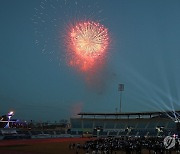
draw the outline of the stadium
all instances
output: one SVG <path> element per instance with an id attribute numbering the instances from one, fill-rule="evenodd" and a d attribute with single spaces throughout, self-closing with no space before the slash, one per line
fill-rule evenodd
<path id="1" fill-rule="evenodd" d="M 0 152 L 9 152 L 14 153 L 13 151 L 9 151 L 10 149 L 5 147 L 14 146 L 14 151 L 23 149 L 20 145 L 28 145 L 24 150 L 29 151 L 33 153 L 37 153 L 37 150 L 33 150 L 27 147 L 34 146 L 38 149 L 40 145 L 41 147 L 45 145 L 50 148 L 45 152 L 50 153 L 55 153 L 59 150 L 69 154 L 74 152 L 79 153 L 106 153 L 110 152 L 118 154 L 125 153 L 140 153 L 144 154 L 148 153 L 154 153 L 158 152 L 163 153 L 175 153 L 179 152 L 179 140 L 178 136 L 180 132 L 179 122 L 179 118 L 180 111 L 169 111 L 165 112 L 143 112 L 135 113 L 131 112 L 127 113 L 85 113 L 83 112 L 78 114 L 78 117 L 70 117 L 70 123 L 43 124 L 29 123 L 19 122 L 21 121 L 12 119 L 12 120 L 8 117 L 9 113 L 1 117 L 1 127 L 5 127 L 0 129 L 0 138 L 1 140 L 0 145 L 1 149 Z M 166 137 L 170 137 L 170 144 L 166 145 L 164 142 Z M 43 147 L 40 151 L 44 153 Z M 54 148 L 52 151 L 52 147 Z"/>
<path id="2" fill-rule="evenodd" d="M 171 136 L 175 134 L 178 134 L 179 130 L 179 122 L 178 120 L 180 111 L 172 112 L 174 111 L 170 111 L 166 112 L 156 112 L 122 113 L 79 113 L 80 118 L 71 118 L 71 134 L 76 136 L 77 135 L 89 136 L 98 137 L 114 137 L 123 136 L 144 137 L 160 137 Z"/>
<path id="3" fill-rule="evenodd" d="M 179 134 L 180 128 L 180 120 L 179 122 L 180 115 L 180 111 L 175 111 L 153 112 L 121 112 L 122 108 L 122 93 L 124 90 L 124 84 L 119 84 L 118 89 L 119 92 L 120 90 L 120 111 L 115 113 L 88 113 L 82 112 L 78 114 L 79 118 L 72 118 L 70 119 L 71 127 L 71 135 L 77 136 L 90 137 L 120 137 L 124 136 L 133 137 L 158 137 L 175 136 Z"/>
<path id="4" fill-rule="evenodd" d="M 10 113 L 1 117 L 1 136 L 4 136 L 4 138 L 11 138 L 10 134 L 8 135 L 7 131 L 12 132 L 16 134 L 21 134 L 21 137 L 34 138 L 45 138 L 60 137 L 64 136 L 69 137 L 120 137 L 124 136 L 139 137 L 164 137 L 169 136 L 178 135 L 180 130 L 179 121 L 180 116 L 180 111 L 169 111 L 165 112 L 143 112 L 135 113 L 131 112 L 127 113 L 88 113 L 82 112 L 78 114 L 78 117 L 70 117 L 70 123 L 65 122 L 59 123 L 34 123 L 32 122 L 26 123 L 16 119 L 16 120 L 8 118 Z M 18 136 L 13 135 L 14 138 Z"/>

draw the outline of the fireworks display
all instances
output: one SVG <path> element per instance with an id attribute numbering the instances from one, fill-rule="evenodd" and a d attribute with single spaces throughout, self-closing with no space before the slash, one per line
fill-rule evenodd
<path id="1" fill-rule="evenodd" d="M 101 66 L 104 64 L 107 51 L 109 44 L 109 36 L 108 29 L 98 22 L 96 21 L 101 21 L 100 15 L 103 11 L 99 8 L 99 4 L 95 1 L 93 3 L 87 0 L 65 1 L 67 0 L 61 1 L 58 0 L 54 1 L 50 1 L 42 0 L 39 7 L 35 9 L 35 13 L 32 19 L 35 29 L 35 35 L 36 39 L 35 43 L 43 54 L 47 54 L 51 61 L 55 58 L 59 61 L 59 66 L 63 66 L 65 62 L 70 66 L 82 72 L 87 72 Z"/>
<path id="2" fill-rule="evenodd" d="M 83 21 L 85 22 L 80 22 L 75 24 L 71 26 L 69 31 L 68 34 L 67 43 L 68 47 L 74 56 L 71 57 L 70 61 L 70 65 L 73 66 L 78 67 L 83 71 L 87 71 L 96 65 L 98 61 L 99 62 L 102 61 L 105 54 L 108 48 L 109 42 L 108 29 L 104 27 L 104 26 L 97 22 L 89 21 Z"/>

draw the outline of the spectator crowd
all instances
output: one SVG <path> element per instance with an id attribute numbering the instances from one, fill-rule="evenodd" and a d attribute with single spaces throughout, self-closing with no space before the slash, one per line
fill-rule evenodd
<path id="1" fill-rule="evenodd" d="M 79 154 L 81 150 L 85 151 L 82 153 L 87 154 L 124 154 L 122 153 L 131 154 L 145 154 L 143 153 L 152 154 L 169 154 L 180 153 L 179 141 L 177 140 L 175 140 L 175 146 L 169 149 L 166 147 L 165 146 L 163 142 L 164 138 L 144 138 L 146 137 L 140 138 L 125 137 L 121 137 L 119 138 L 101 138 L 93 140 L 88 141 L 83 144 L 77 143 L 79 144 L 72 143 L 69 145 L 69 149 L 72 150 L 74 150 L 76 154 Z"/>

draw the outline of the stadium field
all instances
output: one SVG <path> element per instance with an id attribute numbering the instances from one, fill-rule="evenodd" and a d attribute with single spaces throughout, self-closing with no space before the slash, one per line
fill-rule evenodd
<path id="1" fill-rule="evenodd" d="M 35 139 L 17 140 L 1 140 L 0 143 L 0 154 L 87 154 L 85 153 L 87 152 L 82 149 L 78 150 L 78 152 L 77 153 L 76 148 L 74 149 L 69 149 L 69 145 L 73 143 L 78 144 L 78 143 L 82 144 L 86 142 L 87 141 L 92 140 L 94 139 L 84 138 L 53 138 L 49 139 Z M 149 154 L 149 151 L 146 149 L 142 149 L 141 152 L 141 154 Z M 126 152 L 124 151 L 116 151 L 116 154 L 126 154 Z M 173 151 L 172 150 L 171 154 L 175 154 L 177 152 Z M 151 150 L 150 154 L 153 152 Z"/>
<path id="2" fill-rule="evenodd" d="M 76 151 L 72 149 L 71 151 L 69 148 L 69 144 L 72 143 L 76 143 L 74 144 L 80 143 L 80 144 L 90 139 L 84 138 L 57 138 L 55 139 L 38 139 L 20 140 L 4 140 L 0 141 L 0 154 L 75 154 L 76 152 Z M 83 154 L 85 152 L 83 151 L 79 151 L 79 154 Z"/>

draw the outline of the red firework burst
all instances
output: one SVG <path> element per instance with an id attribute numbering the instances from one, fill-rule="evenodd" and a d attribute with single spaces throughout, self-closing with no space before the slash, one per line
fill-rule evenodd
<path id="1" fill-rule="evenodd" d="M 92 68 L 93 67 L 102 60 L 107 50 L 109 43 L 108 29 L 104 27 L 104 26 L 97 22 L 90 21 L 86 21 L 84 22 L 80 22 L 75 24 L 70 27 L 70 31 L 68 32 L 68 36 L 67 40 L 68 44 L 68 47 L 73 55 L 75 56 L 72 56 L 70 61 L 70 65 L 73 66 L 79 67 L 82 71 L 86 71 Z"/>

